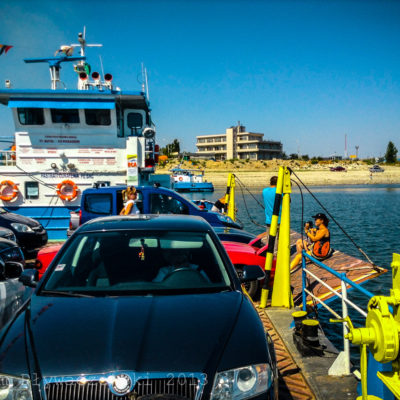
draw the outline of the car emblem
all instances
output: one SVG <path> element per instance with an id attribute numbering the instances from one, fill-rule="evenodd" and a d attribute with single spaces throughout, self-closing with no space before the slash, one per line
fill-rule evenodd
<path id="1" fill-rule="evenodd" d="M 115 392 L 119 394 L 126 394 L 130 391 L 132 383 L 131 379 L 128 375 L 124 374 L 120 374 L 116 376 L 115 377 L 115 378 L 112 385 Z"/>

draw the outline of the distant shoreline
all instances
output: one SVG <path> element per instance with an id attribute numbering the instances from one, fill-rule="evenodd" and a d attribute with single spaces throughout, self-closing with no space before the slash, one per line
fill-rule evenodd
<path id="1" fill-rule="evenodd" d="M 199 168 L 204 169 L 205 174 L 204 179 L 213 183 L 215 187 L 222 187 L 226 185 L 229 172 L 235 173 L 238 178 L 247 186 L 252 187 L 266 187 L 271 177 L 278 174 L 279 164 L 285 164 L 290 166 L 293 170 L 306 185 L 317 186 L 352 185 L 389 184 L 400 184 L 400 166 L 383 165 L 385 171 L 381 173 L 372 173 L 372 178 L 369 170 L 370 166 L 363 163 L 345 164 L 341 164 L 348 170 L 345 172 L 334 172 L 329 170 L 330 166 L 339 164 L 325 165 L 312 165 L 309 163 L 296 164 L 289 162 L 269 162 L 266 166 L 253 163 L 254 164 L 231 165 L 227 163 L 224 165 L 207 162 L 207 165 L 194 167 L 185 163 L 181 168 Z M 166 168 L 157 169 L 157 173 L 168 173 L 172 165 L 170 165 Z"/>
<path id="2" fill-rule="evenodd" d="M 311 186 L 325 186 L 348 185 L 359 185 L 363 184 L 367 185 L 378 184 L 400 184 L 400 167 L 393 171 L 389 171 L 381 173 L 373 173 L 371 179 L 369 171 L 353 171 L 343 172 L 321 171 L 294 171 L 305 184 Z M 269 182 L 270 177 L 277 174 L 276 172 L 266 171 L 232 171 L 246 186 L 257 187 L 265 187 Z M 228 172 L 217 172 L 205 171 L 205 180 L 212 182 L 216 187 L 225 186 L 227 182 Z"/>

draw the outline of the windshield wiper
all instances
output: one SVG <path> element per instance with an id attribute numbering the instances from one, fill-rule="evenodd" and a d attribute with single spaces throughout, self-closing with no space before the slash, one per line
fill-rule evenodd
<path id="1" fill-rule="evenodd" d="M 91 298 L 96 297 L 92 295 L 75 292 L 64 291 L 48 290 L 41 290 L 39 294 L 45 294 L 57 296 L 74 297 L 84 297 Z"/>

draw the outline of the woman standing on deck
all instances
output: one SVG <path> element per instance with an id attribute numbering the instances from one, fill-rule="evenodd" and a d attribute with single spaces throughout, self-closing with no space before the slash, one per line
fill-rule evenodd
<path id="1" fill-rule="evenodd" d="M 308 254 L 309 254 L 321 261 L 327 258 L 332 254 L 332 250 L 330 246 L 330 232 L 328 228 L 329 220 L 324 213 L 319 213 L 314 216 L 316 229 L 312 229 L 307 221 L 304 227 L 306 234 L 311 243 L 305 240 L 302 242 L 300 238 L 296 243 L 297 253 L 291 263 L 290 267 L 292 269 L 299 265 L 302 259 L 302 252 L 304 248 Z"/>

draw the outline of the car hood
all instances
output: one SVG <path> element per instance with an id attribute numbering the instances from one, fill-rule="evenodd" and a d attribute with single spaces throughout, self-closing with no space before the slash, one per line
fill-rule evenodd
<path id="1" fill-rule="evenodd" d="M 243 294 L 239 292 L 225 292 L 212 294 L 105 298 L 75 298 L 32 296 L 30 310 L 30 329 L 38 364 L 43 376 L 75 375 L 123 370 L 157 372 L 183 371 L 187 372 L 214 371 L 237 320 L 243 299 Z"/>
<path id="2" fill-rule="evenodd" d="M 40 225 L 39 222 L 31 218 L 13 213 L 7 212 L 5 213 L 0 214 L 0 218 L 8 220 L 10 223 L 17 222 L 15 223 L 20 223 L 28 225 L 30 227 L 35 227 Z"/>
<path id="3" fill-rule="evenodd" d="M 222 242 L 222 243 L 227 252 L 239 252 L 245 254 L 254 254 L 256 253 L 256 249 L 255 249 L 251 246 L 249 244 L 237 242 L 223 241 Z"/>

